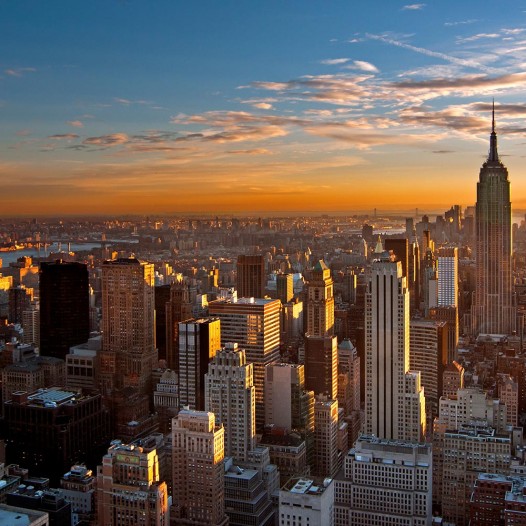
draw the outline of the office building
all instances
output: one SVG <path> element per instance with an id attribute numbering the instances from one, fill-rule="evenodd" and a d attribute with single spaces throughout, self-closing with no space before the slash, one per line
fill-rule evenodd
<path id="1" fill-rule="evenodd" d="M 384 526 L 400 525 L 409 526 L 432 526 L 432 476 L 433 462 L 430 444 L 418 444 L 400 441 L 384 440 L 374 437 L 362 435 L 344 459 L 344 469 L 335 480 L 335 493 L 334 526 L 346 526 L 352 524 Z"/>
<path id="2" fill-rule="evenodd" d="M 96 478 L 91 470 L 82 465 L 74 465 L 62 478 L 60 482 L 60 493 L 66 501 L 71 504 L 73 524 L 85 525 L 94 524 L 97 518 L 96 499 Z"/>
<path id="3" fill-rule="evenodd" d="M 279 493 L 279 526 L 302 525 L 333 526 L 334 522 L 334 483 L 332 479 L 326 478 L 292 477 L 281 489 Z"/>
<path id="4" fill-rule="evenodd" d="M 245 351 L 235 343 L 227 343 L 226 347 L 218 352 L 208 366 L 208 371 L 205 377 L 205 410 L 214 413 L 217 424 L 224 426 L 224 442 L 225 456 L 232 457 L 238 461 L 247 461 L 248 453 L 255 447 L 255 388 L 253 382 L 253 365 L 246 362 Z"/>
<path id="5" fill-rule="evenodd" d="M 458 250 L 455 246 L 451 248 L 441 248 L 438 252 L 437 262 L 438 284 L 438 301 L 437 306 L 442 307 L 458 307 Z"/>
<path id="6" fill-rule="evenodd" d="M 477 197 L 475 219 L 475 249 L 476 275 L 475 292 L 471 317 L 473 335 L 484 334 L 511 334 L 515 327 L 515 311 L 512 301 L 512 291 L 513 287 L 511 261 L 512 254 L 510 184 L 507 169 L 499 159 L 494 114 L 493 110 L 492 127 L 488 157 L 480 169 L 479 181 L 477 185 Z"/>
<path id="7" fill-rule="evenodd" d="M 179 372 L 178 376 L 179 382 L 179 401 L 181 406 L 187 406 L 191 409 L 201 411 L 205 409 L 205 375 L 208 370 L 208 365 L 221 347 L 221 324 L 218 318 L 207 318 L 205 319 L 192 319 L 179 323 Z"/>
<path id="8" fill-rule="evenodd" d="M 63 359 L 69 352 L 70 347 L 87 341 L 89 334 L 89 286 L 87 265 L 80 263 L 58 260 L 54 262 L 41 262 L 39 275 L 40 279 L 40 352 L 42 356 L 50 356 Z"/>
<path id="9" fill-rule="evenodd" d="M 294 296 L 293 279 L 293 274 L 277 274 L 276 279 L 276 286 L 277 298 L 284 304 L 291 302 Z"/>
<path id="10" fill-rule="evenodd" d="M 100 378 L 102 391 L 105 396 L 116 389 L 131 387 L 143 393 L 149 392 L 151 372 L 157 365 L 157 354 L 155 342 L 154 265 L 140 261 L 135 258 L 123 258 L 104 261 L 102 268 L 102 318 L 103 340 L 102 350 L 100 354 L 101 359 Z"/>
<path id="11" fill-rule="evenodd" d="M 56 388 L 40 389 L 34 393 L 18 392 L 12 394 L 12 399 L 4 403 L 5 425 L 5 437 L 7 462 L 22 465 L 36 475 L 48 477 L 53 484 L 57 484 L 62 476 L 75 462 L 81 461 L 92 467 L 99 461 L 103 450 L 109 439 L 109 421 L 107 412 L 103 409 L 100 395 L 83 395 L 77 392 L 69 392 Z"/>
<path id="12" fill-rule="evenodd" d="M 441 322 L 413 319 L 410 323 L 410 369 L 414 371 L 420 371 L 421 382 L 424 389 L 427 420 L 427 428 L 431 429 L 433 420 L 438 414 L 438 402 L 442 392 L 443 372 L 446 366 L 448 357 L 447 338 L 447 327 L 446 322 Z"/>
<path id="13" fill-rule="evenodd" d="M 263 255 L 239 255 L 237 261 L 237 289 L 239 297 L 254 298 L 263 298 L 266 278 L 265 265 L 265 261 Z"/>
<path id="14" fill-rule="evenodd" d="M 8 292 L 9 310 L 9 321 L 12 323 L 23 323 L 23 312 L 29 309 L 33 300 L 33 289 L 25 287 L 24 285 L 18 285 L 20 286 L 10 288 Z"/>
<path id="15" fill-rule="evenodd" d="M 173 463 L 173 508 L 175 525 L 198 525 L 223 526 L 228 524 L 228 518 L 225 513 L 224 496 L 224 429 L 222 425 L 216 425 L 214 413 L 186 410 L 182 410 L 174 420 L 172 425 Z"/>
<path id="16" fill-rule="evenodd" d="M 269 526 L 274 524 L 274 510 L 268 494 L 266 490 L 262 475 L 259 471 L 255 469 L 243 468 L 233 463 L 230 459 L 226 459 L 225 472 L 225 507 L 226 513 L 229 519 L 229 526 L 245 526 L 249 524 L 253 526 Z"/>
<path id="17" fill-rule="evenodd" d="M 338 404 L 337 400 L 331 400 L 322 395 L 318 395 L 315 400 L 314 407 L 314 453 L 313 474 L 323 477 L 334 477 L 340 468 L 339 460 L 338 439 Z"/>
<path id="18" fill-rule="evenodd" d="M 179 340 L 178 332 L 179 326 L 179 322 L 184 321 L 193 317 L 192 306 L 188 284 L 183 281 L 177 281 L 170 286 L 170 301 L 165 305 L 166 313 L 166 354 L 167 366 L 178 373 L 179 361 L 179 356 L 178 352 Z"/>
<path id="19" fill-rule="evenodd" d="M 138 444 L 123 444 L 119 441 L 115 441 L 104 456 L 97 472 L 97 490 L 98 524 L 102 526 L 121 526 L 134 524 L 148 526 L 168 526 L 170 522 L 168 500 L 168 494 L 166 482 L 159 479 L 159 461 L 156 449 L 146 448 Z"/>
<path id="20" fill-rule="evenodd" d="M 253 364 L 254 370 L 254 382 L 256 397 L 256 429 L 263 429 L 265 419 L 264 394 L 265 366 L 279 360 L 280 334 L 280 320 L 281 302 L 277 300 L 249 298 L 213 300 L 209 305 L 209 315 L 221 319 L 221 345 L 225 346 L 229 342 L 238 344 L 240 348 L 245 350 L 247 362 Z"/>
<path id="21" fill-rule="evenodd" d="M 316 263 L 310 274 L 306 289 L 306 316 L 305 351 L 304 355 L 306 386 L 308 390 L 312 390 L 316 395 L 321 394 L 326 395 L 332 399 L 336 399 L 338 390 L 338 368 L 337 339 L 334 335 L 334 292 L 330 269 L 321 260 Z"/>
<path id="22" fill-rule="evenodd" d="M 457 396 L 457 391 L 464 388 L 464 376 L 465 370 L 458 362 L 454 361 L 446 366 L 443 373 L 442 390 L 442 396 L 445 398 L 453 398 Z"/>
<path id="23" fill-rule="evenodd" d="M 420 441 L 425 434 L 425 405 L 423 389 L 420 384 L 420 372 L 409 371 L 409 293 L 402 272 L 401 262 L 393 261 L 388 253 L 384 252 L 373 262 L 365 299 L 365 429 L 366 435 L 373 435 L 381 438 Z"/>

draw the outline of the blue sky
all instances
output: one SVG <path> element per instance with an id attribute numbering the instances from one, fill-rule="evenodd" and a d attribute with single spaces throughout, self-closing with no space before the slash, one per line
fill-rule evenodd
<path id="1" fill-rule="evenodd" d="M 487 150 L 491 99 L 496 99 L 500 151 L 510 170 L 514 203 L 526 208 L 526 184 L 521 183 L 524 174 L 526 50 L 526 3 L 517 1 L 488 2 L 482 1 L 407 3 L 394 1 L 360 2 L 264 1 L 97 1 L 83 2 L 0 1 L 0 181 L 6 197 L 5 212 L 175 212 L 182 211 L 237 212 L 255 210 L 348 211 L 376 207 L 398 208 L 450 206 L 455 201 L 467 206 L 474 201 L 478 170 Z"/>

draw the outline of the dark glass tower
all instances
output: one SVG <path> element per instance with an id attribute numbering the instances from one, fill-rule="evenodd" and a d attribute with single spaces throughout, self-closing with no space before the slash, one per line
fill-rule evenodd
<path id="1" fill-rule="evenodd" d="M 488 159 L 481 167 L 477 191 L 476 213 L 475 217 L 476 279 L 474 302 L 472 309 L 472 335 L 485 334 L 511 334 L 515 327 L 515 317 L 512 299 L 512 285 L 511 258 L 512 254 L 510 185 L 507 169 L 499 159 L 497 148 L 497 136 L 495 130 L 494 109 Z"/>
<path id="2" fill-rule="evenodd" d="M 89 336 L 89 283 L 87 266 L 81 263 L 58 260 L 54 262 L 43 262 L 40 266 L 40 353 L 44 356 L 51 356 L 63 359 L 69 352 L 70 347 L 87 341 Z"/>

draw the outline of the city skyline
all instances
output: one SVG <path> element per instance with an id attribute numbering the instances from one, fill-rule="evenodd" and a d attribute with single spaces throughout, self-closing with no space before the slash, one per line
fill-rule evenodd
<path id="1" fill-rule="evenodd" d="M 73 9 L 61 0 L 50 5 L 29 0 L 0 5 L 5 51 L 0 66 L 0 175 L 4 197 L 1 215 L 167 213 L 246 213 L 264 210 L 275 212 L 344 212 L 377 209 L 441 209 L 455 203 L 474 206 L 476 173 L 487 152 L 494 98 L 501 156 L 512 174 L 512 206 L 526 209 L 526 186 L 522 152 L 525 130 L 521 122 L 526 106 L 520 99 L 526 61 L 526 12 L 518 1 L 507 1 L 505 9 L 495 10 L 489 2 L 437 3 L 383 2 L 353 6 L 342 0 L 323 7 L 312 1 L 264 4 L 159 2 L 154 4 L 121 1 L 80 4 Z"/>

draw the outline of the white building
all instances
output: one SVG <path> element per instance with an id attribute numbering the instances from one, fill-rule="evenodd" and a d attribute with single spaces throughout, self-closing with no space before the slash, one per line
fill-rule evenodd
<path id="1" fill-rule="evenodd" d="M 421 441 L 425 433 L 425 408 L 424 393 L 420 383 L 420 372 L 409 372 L 409 291 L 406 284 L 406 279 L 402 274 L 402 266 L 400 261 L 393 261 L 387 252 L 383 252 L 373 263 L 367 287 L 365 300 L 365 433 L 387 439 L 395 439 Z"/>
<path id="2" fill-rule="evenodd" d="M 239 461 L 246 461 L 248 452 L 253 449 L 255 442 L 255 389 L 253 381 L 253 365 L 246 362 L 245 350 L 238 348 L 238 343 L 227 343 L 224 349 L 217 353 L 208 366 L 208 372 L 205 376 L 205 410 L 214 413 L 217 424 L 223 424 L 225 431 L 225 456 L 232 457 Z"/>
<path id="3" fill-rule="evenodd" d="M 452 248 L 443 248 L 439 251 L 437 260 L 438 278 L 438 306 L 449 306 L 458 307 L 458 249 L 454 247 Z"/>
<path id="4" fill-rule="evenodd" d="M 282 488 L 279 493 L 279 526 L 333 526 L 334 522 L 333 514 L 334 502 L 334 484 L 333 480 L 329 478 L 323 479 L 313 479 L 293 477 Z"/>
<path id="5" fill-rule="evenodd" d="M 355 447 L 349 451 L 345 460 L 343 474 L 335 478 L 335 493 L 334 522 L 335 526 L 361 525 L 390 526 L 430 526 L 432 522 L 432 457 L 430 445 L 380 439 L 362 435 L 357 441 Z"/>

